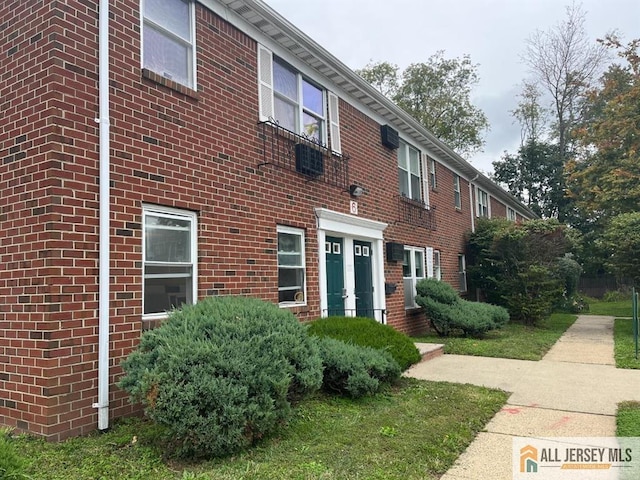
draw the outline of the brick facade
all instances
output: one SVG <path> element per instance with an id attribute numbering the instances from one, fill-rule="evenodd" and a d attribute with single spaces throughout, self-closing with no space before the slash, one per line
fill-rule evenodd
<path id="1" fill-rule="evenodd" d="M 320 262 L 316 208 L 349 215 L 351 198 L 348 191 L 288 170 L 264 164 L 264 137 L 258 124 L 257 45 L 251 31 L 243 32 L 201 4 L 196 4 L 197 92 L 141 68 L 140 16 L 138 0 L 113 0 L 110 5 L 111 183 L 110 417 L 134 414 L 136 409 L 115 385 L 120 374 L 119 363 L 136 345 L 141 332 L 154 322 L 143 319 L 142 222 L 143 205 L 155 205 L 197 212 L 197 298 L 213 295 L 250 295 L 278 303 L 277 226 L 297 227 L 305 233 L 307 303 L 290 309 L 303 321 L 321 316 Z M 4 45 L 0 65 L 1 122 L 0 137 L 0 232 L 0 366 L 0 423 L 56 440 L 90 431 L 96 424 L 98 309 L 99 154 L 98 107 L 98 3 L 79 0 L 52 2 L 16 0 L 4 3 L 0 10 L 0 44 Z M 429 192 L 437 226 L 435 230 L 402 221 L 398 207 L 398 166 L 396 152 L 380 143 L 380 121 L 355 99 L 338 91 L 342 150 L 349 153 L 349 182 L 365 186 L 365 194 L 358 198 L 358 217 L 387 224 L 383 239 L 417 247 L 431 247 L 441 252 L 443 280 L 458 286 L 458 255 L 464 251 L 464 234 L 471 229 L 470 176 L 460 172 L 461 209 L 454 208 L 454 168 L 438 157 L 437 188 Z M 383 262 L 384 281 L 398 285 L 395 293 L 385 296 L 386 322 L 401 331 L 416 332 L 426 328 L 423 313 L 404 309 L 402 262 Z M 492 214 L 506 216 L 506 206 L 492 196 Z M 435 158 L 439 156 L 414 142 L 415 146 Z"/>

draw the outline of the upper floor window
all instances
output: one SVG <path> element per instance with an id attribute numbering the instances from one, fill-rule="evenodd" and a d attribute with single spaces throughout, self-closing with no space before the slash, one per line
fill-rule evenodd
<path id="1" fill-rule="evenodd" d="M 514 209 L 510 207 L 507 207 L 507 219 L 514 222 L 516 221 L 516 213 Z"/>
<path id="2" fill-rule="evenodd" d="M 189 0 L 142 0 L 143 21 L 142 26 L 142 63 L 143 67 L 185 86 L 195 89 L 195 19 L 194 2 Z"/>
<path id="3" fill-rule="evenodd" d="M 406 309 L 418 307 L 415 301 L 416 294 L 416 283 L 421 279 L 425 278 L 425 252 L 423 248 L 413 247 L 405 247 L 404 251 L 403 272 L 404 301 Z"/>
<path id="4" fill-rule="evenodd" d="M 282 127 L 313 139 L 319 143 L 325 143 L 326 136 L 325 105 L 324 91 L 301 75 L 279 58 L 274 57 L 273 62 L 274 98 L 274 117 Z"/>
<path id="5" fill-rule="evenodd" d="M 282 127 L 299 135 L 304 135 L 323 145 L 330 145 L 332 151 L 338 154 L 342 153 L 340 136 L 339 119 L 339 100 L 337 96 L 313 81 L 284 60 L 275 56 L 269 49 L 262 45 L 258 44 L 258 75 L 259 113 L 260 121 L 266 122 L 275 121 Z"/>
<path id="6" fill-rule="evenodd" d="M 461 195 L 460 180 L 460 176 L 456 174 L 454 174 L 454 180 L 453 184 L 454 190 L 454 200 L 455 208 L 457 209 L 461 209 L 462 203 Z"/>
<path id="7" fill-rule="evenodd" d="M 413 147 L 401 141 L 398 151 L 399 190 L 401 195 L 410 199 L 418 201 L 422 201 L 422 194 L 421 189 L 422 181 L 420 159 L 420 152 Z"/>
<path id="8" fill-rule="evenodd" d="M 429 175 L 430 185 L 432 189 L 437 189 L 436 165 L 436 161 L 434 159 L 430 158 L 429 158 L 429 165 L 428 163 Z"/>
<path id="9" fill-rule="evenodd" d="M 144 315 L 161 314 L 185 304 L 193 304 L 196 300 L 197 262 L 196 213 L 155 206 L 144 206 L 143 211 L 143 311 Z"/>
<path id="10" fill-rule="evenodd" d="M 306 303 L 305 266 L 304 235 L 303 230 L 282 226 L 277 227 L 278 241 L 278 248 L 277 252 L 278 264 L 278 296 L 280 305 L 293 305 Z"/>
<path id="11" fill-rule="evenodd" d="M 489 218 L 490 214 L 489 197 L 487 193 L 479 188 L 477 188 L 477 211 L 476 213 L 478 217 L 484 217 Z"/>

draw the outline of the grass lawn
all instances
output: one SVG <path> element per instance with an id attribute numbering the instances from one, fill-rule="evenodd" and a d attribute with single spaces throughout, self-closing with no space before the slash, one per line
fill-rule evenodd
<path id="1" fill-rule="evenodd" d="M 617 424 L 616 435 L 619 437 L 640 437 L 640 402 L 624 402 L 619 404 L 616 419 L 616 426 Z"/>
<path id="2" fill-rule="evenodd" d="M 503 329 L 490 331 L 481 339 L 458 337 L 443 338 L 436 335 L 423 336 L 414 338 L 415 342 L 441 343 L 445 345 L 445 353 L 530 360 L 539 360 L 553 345 L 565 331 L 577 319 L 576 315 L 568 314 L 554 314 L 538 326 L 534 328 L 515 323 L 509 323 Z"/>
<path id="3" fill-rule="evenodd" d="M 26 473 L 34 480 L 133 479 L 231 480 L 310 479 L 334 480 L 353 479 L 436 479 L 449 468 L 466 447 L 506 401 L 507 396 L 504 392 L 467 385 L 427 382 L 403 378 L 398 385 L 378 395 L 356 401 L 320 395 L 299 405 L 292 423 L 272 439 L 249 451 L 230 458 L 193 464 L 163 461 L 159 429 L 141 420 L 135 419 L 118 424 L 110 432 L 54 444 L 22 435 L 12 441 L 30 464 Z"/>
<path id="4" fill-rule="evenodd" d="M 615 347 L 614 354 L 617 368 L 640 369 L 640 360 L 636 360 L 635 355 L 635 344 L 633 334 L 633 325 L 631 319 L 616 319 L 614 325 L 614 337 Z"/>
<path id="5" fill-rule="evenodd" d="M 589 304 L 589 311 L 584 313 L 588 315 L 606 315 L 618 317 L 632 317 L 632 303 L 630 299 L 612 302 L 605 302 L 597 299 L 589 298 L 587 300 Z"/>

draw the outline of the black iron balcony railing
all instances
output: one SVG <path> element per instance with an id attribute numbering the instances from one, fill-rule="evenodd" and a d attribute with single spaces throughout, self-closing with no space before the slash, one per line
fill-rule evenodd
<path id="1" fill-rule="evenodd" d="M 282 127 L 274 119 L 266 122 L 259 122 L 260 136 L 262 143 L 262 161 L 258 166 L 272 165 L 278 168 L 295 171 L 305 176 L 310 180 L 320 181 L 337 187 L 343 190 L 348 190 L 349 184 L 348 155 L 344 153 L 339 154 L 326 147 L 313 138 L 297 134 Z"/>
<path id="2" fill-rule="evenodd" d="M 421 201 L 411 199 L 405 196 L 400 195 L 398 198 L 398 219 L 402 222 L 432 230 L 436 230 L 436 225 L 435 206 L 430 206 Z"/>

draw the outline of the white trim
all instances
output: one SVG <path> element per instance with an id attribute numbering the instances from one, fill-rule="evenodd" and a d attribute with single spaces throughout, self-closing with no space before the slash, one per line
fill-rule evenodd
<path id="1" fill-rule="evenodd" d="M 356 306 L 355 300 L 354 253 L 354 240 L 371 241 L 372 281 L 374 290 L 373 297 L 373 308 L 377 310 L 386 309 L 386 300 L 384 292 L 384 278 L 383 231 L 387 227 L 385 223 L 345 214 L 322 208 L 316 208 L 318 245 L 320 253 L 325 251 L 325 244 L 327 235 L 344 238 L 343 252 L 345 279 L 344 286 L 348 295 L 345 301 L 345 310 L 355 310 Z M 325 256 L 323 253 L 318 256 L 320 306 L 322 316 L 328 307 L 326 284 L 327 280 Z"/>
<path id="2" fill-rule="evenodd" d="M 437 280 L 442 280 L 442 270 L 441 255 L 441 251 L 437 250 L 433 250 L 433 262 L 434 268 L 433 277 Z"/>
<path id="3" fill-rule="evenodd" d="M 340 154 L 342 153 L 339 121 L 339 97 L 334 93 L 327 90 L 328 100 L 328 130 L 331 141 L 331 148 L 333 152 Z"/>
<path id="4" fill-rule="evenodd" d="M 301 238 L 301 251 L 300 253 L 302 262 L 302 266 L 291 266 L 292 269 L 297 269 L 302 268 L 304 277 L 303 291 L 304 297 L 303 302 L 279 302 L 279 306 L 285 308 L 300 306 L 306 306 L 308 301 L 307 296 L 307 276 L 306 257 L 305 246 L 306 238 L 304 229 L 281 225 L 277 225 L 276 230 L 277 234 L 284 233 L 294 235 L 299 235 Z M 279 261 L 277 258 L 277 268 L 280 269 Z M 279 253 L 276 245 L 276 256 L 278 257 Z M 280 287 L 278 284 L 278 292 L 280 291 Z"/>
<path id="5" fill-rule="evenodd" d="M 268 121 L 274 117 L 274 111 L 275 105 L 273 83 L 273 54 L 269 49 L 258 43 L 257 48 L 258 90 L 259 121 Z"/>
<path id="6" fill-rule="evenodd" d="M 454 207 L 459 210 L 463 209 L 462 208 L 462 204 L 461 183 L 461 176 L 455 173 L 453 175 L 454 182 L 453 180 L 454 200 Z M 459 206 L 456 200 L 456 193 L 459 200 Z"/>
<path id="7" fill-rule="evenodd" d="M 405 310 L 408 310 L 418 308 L 415 298 L 417 294 L 416 289 L 416 285 L 419 280 L 430 277 L 427 272 L 428 262 L 426 259 L 426 253 L 428 253 L 429 248 L 417 247 L 408 245 L 404 245 L 404 252 L 409 252 L 409 259 L 410 263 L 408 266 L 411 272 L 411 276 L 403 276 L 403 289 L 407 288 L 406 281 L 409 280 L 412 288 L 411 305 L 407 305 L 406 298 L 407 291 L 404 292 L 404 298 L 403 302 Z M 417 252 L 421 253 L 422 261 L 421 269 L 423 273 L 422 278 L 415 275 L 416 270 L 415 255 Z"/>
<path id="8" fill-rule="evenodd" d="M 190 19 L 189 32 L 189 37 L 188 41 L 174 33 L 163 25 L 157 23 L 149 19 L 148 24 L 160 28 L 169 38 L 173 38 L 187 46 L 191 49 L 190 59 L 187 59 L 188 63 L 188 82 L 185 86 L 197 92 L 197 61 L 196 32 L 196 23 L 195 2 L 189 1 L 188 6 Z M 144 45 L 145 5 L 145 0 L 140 0 L 140 54 L 141 68 L 145 68 L 144 55 Z M 170 79 L 181 85 L 183 83 L 174 79 Z M 162 72 L 154 72 L 162 76 Z"/>
<path id="9" fill-rule="evenodd" d="M 434 251 L 433 247 L 426 247 L 426 277 L 429 278 L 434 278 Z"/>
<path id="10" fill-rule="evenodd" d="M 326 230 L 338 233 L 346 234 L 364 239 L 376 239 L 383 240 L 383 232 L 389 224 L 360 217 L 337 212 L 324 208 L 316 208 L 315 211 L 318 222 L 318 229 Z"/>
<path id="11" fill-rule="evenodd" d="M 144 279 L 147 278 L 144 273 L 146 263 L 146 236 L 145 219 L 148 214 L 179 218 L 190 221 L 190 262 L 179 262 L 180 265 L 192 267 L 192 281 L 191 304 L 197 303 L 198 279 L 198 270 L 197 241 L 198 231 L 197 214 L 192 211 L 173 208 L 149 204 L 142 204 L 142 234 L 141 238 L 142 254 L 142 276 L 143 280 L 142 299 L 142 318 L 145 320 L 163 318 L 167 317 L 167 312 L 162 312 L 144 313 Z M 148 262 L 149 264 L 178 265 L 176 262 Z"/>

